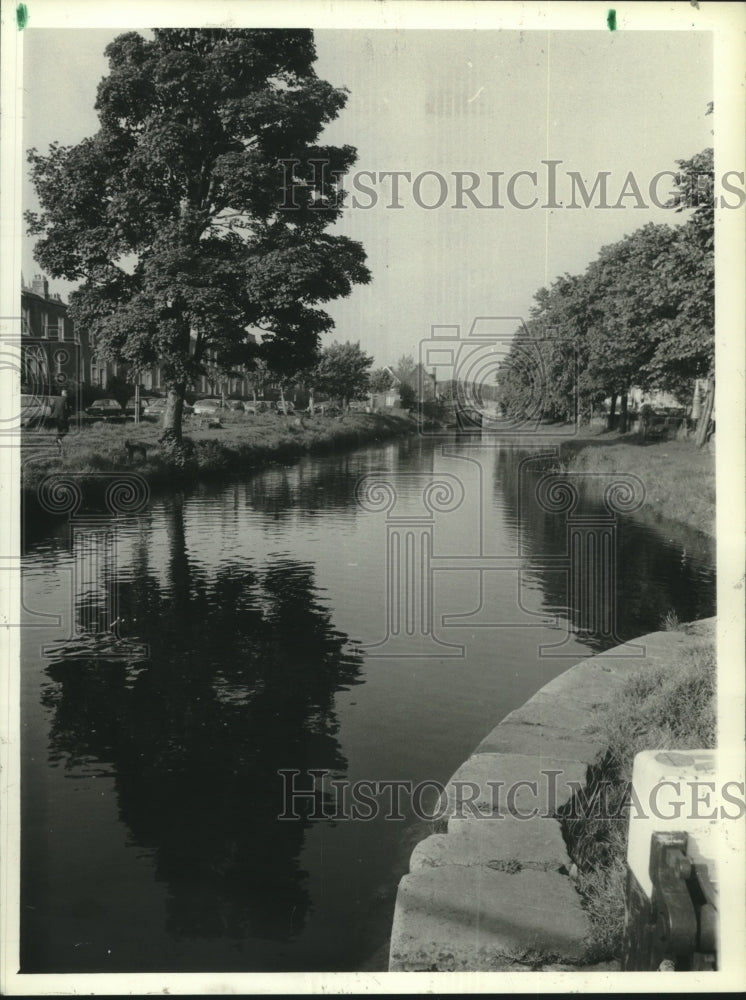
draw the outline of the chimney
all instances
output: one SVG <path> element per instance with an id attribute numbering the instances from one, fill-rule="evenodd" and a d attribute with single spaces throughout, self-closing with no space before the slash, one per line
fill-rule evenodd
<path id="1" fill-rule="evenodd" d="M 32 286 L 32 292 L 47 299 L 49 296 L 49 282 L 43 275 L 39 274 L 34 275 Z"/>

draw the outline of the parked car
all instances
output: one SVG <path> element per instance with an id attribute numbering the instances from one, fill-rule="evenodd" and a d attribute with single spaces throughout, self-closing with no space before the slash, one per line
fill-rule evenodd
<path id="1" fill-rule="evenodd" d="M 225 404 L 226 408 L 232 411 L 237 412 L 245 412 L 246 408 L 244 402 L 240 400 L 236 400 L 228 399 Z"/>
<path id="2" fill-rule="evenodd" d="M 148 401 L 142 414 L 147 417 L 161 417 L 165 411 L 166 405 L 166 398 L 155 398 Z"/>
<path id="3" fill-rule="evenodd" d="M 198 416 L 213 416 L 217 414 L 222 407 L 222 400 L 219 398 L 205 398 L 196 400 L 193 406 L 193 413 Z"/>
<path id="4" fill-rule="evenodd" d="M 135 413 L 135 405 L 136 401 L 134 396 L 127 401 L 125 408 L 125 415 L 134 417 Z M 150 402 L 149 398 L 141 396 L 139 400 L 140 406 L 140 417 L 144 414 L 146 408 Z"/>
<path id="5" fill-rule="evenodd" d="M 29 394 L 22 394 L 20 398 L 20 423 L 21 427 L 34 427 L 43 426 L 51 416 L 52 412 L 52 408 L 48 397 Z"/>
<path id="6" fill-rule="evenodd" d="M 167 401 L 165 397 L 160 397 L 149 400 L 143 411 L 143 415 L 147 417 L 161 419 L 165 411 Z M 183 415 L 190 415 L 193 411 L 193 407 L 185 400 L 183 404 Z"/>
<path id="7" fill-rule="evenodd" d="M 277 400 L 276 407 L 278 414 L 284 415 L 285 413 L 290 414 L 295 413 L 295 407 L 293 403 L 286 400 L 284 404 L 281 400 Z"/>
<path id="8" fill-rule="evenodd" d="M 125 414 L 120 403 L 113 399 L 101 399 L 96 401 L 86 408 L 86 413 L 90 416 L 105 420 L 112 420 L 123 419 Z"/>

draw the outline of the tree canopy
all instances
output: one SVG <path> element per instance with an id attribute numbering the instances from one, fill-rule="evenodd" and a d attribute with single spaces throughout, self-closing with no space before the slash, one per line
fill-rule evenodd
<path id="1" fill-rule="evenodd" d="M 537 416 L 568 420 L 588 414 L 592 405 L 606 398 L 625 397 L 631 386 L 666 390 L 683 397 L 691 394 L 695 379 L 714 375 L 714 234 L 712 150 L 706 150 L 691 159 L 678 161 L 681 172 L 669 207 L 692 212 L 684 224 L 675 226 L 649 224 L 601 250 L 581 275 L 562 275 L 547 289 L 538 290 L 528 323 L 519 331 L 499 372 L 500 396 L 507 413 L 515 417 Z"/>
<path id="2" fill-rule="evenodd" d="M 317 366 L 312 373 L 311 380 L 315 388 L 331 397 L 344 400 L 363 398 L 369 389 L 370 381 L 370 368 L 374 359 L 362 351 L 359 344 L 350 342 L 340 343 L 335 342 L 323 350 Z"/>
<path id="3" fill-rule="evenodd" d="M 132 31 L 118 36 L 106 49 L 110 71 L 99 85 L 96 105 L 100 130 L 74 146 L 52 145 L 46 156 L 30 149 L 28 156 L 41 211 L 27 214 L 29 232 L 39 236 L 34 257 L 51 275 L 82 283 L 70 298 L 70 314 L 88 333 L 99 356 L 129 363 L 136 371 L 159 362 L 170 394 L 164 429 L 179 441 L 184 389 L 202 373 L 207 359 L 224 373 L 250 364 L 259 352 L 275 370 L 303 369 L 316 360 L 321 334 L 334 326 L 331 318 L 319 305 L 349 294 L 353 285 L 371 280 L 362 246 L 349 238 L 325 232 L 341 213 L 344 195 L 333 176 L 348 171 L 357 156 L 353 147 L 316 144 L 321 131 L 345 106 L 346 92 L 315 76 L 315 43 L 311 30 L 156 29 L 151 41 Z M 292 161 L 293 199 L 288 208 L 286 162 Z M 250 327 L 264 332 L 259 348 L 245 336 Z M 317 160 L 325 161 L 326 171 L 314 169 Z"/>
<path id="4" fill-rule="evenodd" d="M 375 393 L 384 393 L 393 387 L 394 379 L 391 372 L 388 368 L 383 367 L 373 370 L 370 374 L 370 390 Z"/>

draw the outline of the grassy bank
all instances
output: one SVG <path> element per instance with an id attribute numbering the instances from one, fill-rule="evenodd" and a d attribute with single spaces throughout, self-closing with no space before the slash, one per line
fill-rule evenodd
<path id="1" fill-rule="evenodd" d="M 103 472 L 136 471 L 155 489 L 177 481 L 186 482 L 197 480 L 214 479 L 253 472 L 274 463 L 288 463 L 308 454 L 317 454 L 351 448 L 411 433 L 417 428 L 415 422 L 404 414 L 375 414 L 353 413 L 338 417 L 321 416 L 281 417 L 273 413 L 255 416 L 227 413 L 222 418 L 223 428 L 209 429 L 196 418 L 185 419 L 183 461 L 175 464 L 172 456 L 162 449 L 158 441 L 162 429 L 157 423 L 144 422 L 138 425 L 96 422 L 73 430 L 65 439 L 61 457 L 54 446 L 55 432 L 47 430 L 29 432 L 24 441 L 22 484 L 26 503 L 35 504 L 39 483 L 52 472 L 73 474 L 83 490 L 95 491 Z M 139 453 L 130 457 L 125 448 L 125 441 L 146 446 L 146 458 Z"/>
<path id="2" fill-rule="evenodd" d="M 654 523 L 664 519 L 676 521 L 714 537 L 715 533 L 715 467 L 714 452 L 708 447 L 699 450 L 691 440 L 643 442 L 637 435 L 612 433 L 589 433 L 563 443 L 560 452 L 563 466 L 571 472 L 610 473 L 630 473 L 639 477 L 644 484 L 646 496 L 643 506 L 636 516 Z"/>
<path id="3" fill-rule="evenodd" d="M 577 886 L 584 900 L 592 924 L 592 939 L 589 943 L 589 962 L 618 959 L 622 951 L 623 936 L 629 789 L 634 758 L 638 752 L 664 747 L 671 750 L 714 747 L 716 742 L 716 662 L 714 638 L 706 635 L 691 635 L 691 644 L 675 662 L 647 666 L 631 678 L 619 694 L 599 716 L 595 729 L 605 748 L 598 764 L 592 768 L 583 798 L 590 803 L 596 794 L 601 794 L 606 805 L 604 815 L 583 817 L 577 803 L 567 808 L 563 829 L 569 852 L 578 869 Z M 669 625 L 687 631 L 688 627 L 672 621 Z M 573 810 L 578 818 L 570 818 Z"/>

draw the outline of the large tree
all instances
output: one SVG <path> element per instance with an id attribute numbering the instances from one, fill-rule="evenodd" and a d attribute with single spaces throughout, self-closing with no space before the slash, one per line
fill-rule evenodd
<path id="1" fill-rule="evenodd" d="M 593 403 L 611 397 L 610 426 L 617 400 L 621 400 L 621 430 L 626 428 L 626 397 L 630 386 L 669 390 L 684 399 L 691 393 L 696 379 L 708 378 L 709 390 L 697 441 L 705 440 L 714 393 L 714 258 L 711 150 L 706 150 L 689 161 L 678 161 L 681 171 L 671 208 L 694 211 L 683 225 L 673 226 L 648 224 L 602 250 L 581 276 L 565 275 L 537 293 L 529 321 L 517 337 L 499 371 L 501 400 L 508 414 L 518 416 L 539 415 L 569 418 L 576 390 L 580 416 L 587 415 Z"/>
<path id="2" fill-rule="evenodd" d="M 73 146 L 52 145 L 47 156 L 30 149 L 28 160 L 42 211 L 28 214 L 29 232 L 38 235 L 35 258 L 51 275 L 82 283 L 70 297 L 71 314 L 88 332 L 99 356 L 129 363 L 136 370 L 160 362 L 168 391 L 163 437 L 180 442 L 184 391 L 203 372 L 207 357 L 223 372 L 250 365 L 257 352 L 266 354 L 271 367 L 306 366 L 318 351 L 320 335 L 334 324 L 318 305 L 349 294 L 353 284 L 370 281 L 361 244 L 325 231 L 341 213 L 344 194 L 334 180 L 355 162 L 354 148 L 316 145 L 320 133 L 345 105 L 347 93 L 318 78 L 313 69 L 316 54 L 311 30 L 157 29 L 149 40 L 136 33 L 121 34 L 106 49 L 110 70 L 99 86 L 96 105 L 100 126 L 95 135 Z M 250 326 L 264 331 L 258 349 L 245 335 Z"/>
<path id="3" fill-rule="evenodd" d="M 345 407 L 349 399 L 361 398 L 367 393 L 370 383 L 370 369 L 374 358 L 365 354 L 358 343 L 347 342 L 345 343 L 334 343 L 323 350 L 318 364 L 312 375 L 312 381 L 315 388 L 334 398 L 339 398 Z"/>

